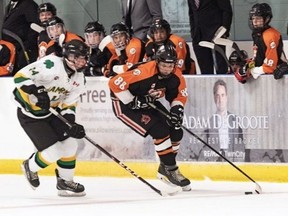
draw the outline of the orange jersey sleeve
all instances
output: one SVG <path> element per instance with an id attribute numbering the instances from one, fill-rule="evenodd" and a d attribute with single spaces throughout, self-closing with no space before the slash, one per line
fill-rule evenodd
<path id="1" fill-rule="evenodd" d="M 270 28 L 263 32 L 263 38 L 266 48 L 265 58 L 262 67 L 263 65 L 263 71 L 268 74 L 272 74 L 275 69 L 276 69 L 278 62 L 279 57 L 278 50 L 279 43 L 281 39 L 281 35 L 277 30 L 273 28 Z"/>
<path id="2" fill-rule="evenodd" d="M 11 43 L 7 41 L 1 40 L 0 39 L 0 44 L 6 45 L 10 52 L 10 56 L 9 61 L 6 65 L 2 66 L 0 66 L 0 76 L 5 76 L 11 74 L 13 72 L 15 61 L 16 50 L 14 45 Z"/>

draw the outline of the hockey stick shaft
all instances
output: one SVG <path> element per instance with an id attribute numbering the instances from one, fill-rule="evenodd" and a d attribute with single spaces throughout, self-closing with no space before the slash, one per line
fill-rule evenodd
<path id="1" fill-rule="evenodd" d="M 164 192 L 156 188 L 140 176 L 123 163 L 115 157 L 94 141 L 86 135 L 85 136 L 84 138 L 93 145 L 119 165 L 127 171 L 132 175 L 141 181 L 148 186 L 154 191 L 160 195 L 163 196 L 165 196 Z M 48 110 L 54 115 L 60 119 L 62 121 L 69 127 L 72 127 L 71 123 L 66 119 L 59 113 L 55 110 L 56 109 L 51 108 Z"/>
<path id="2" fill-rule="evenodd" d="M 27 63 L 30 64 L 30 61 L 29 56 L 25 48 L 22 40 L 19 36 L 7 29 L 3 29 L 2 31 L 5 35 L 9 36 L 17 41 L 20 45 L 22 49 Z"/>
<path id="3" fill-rule="evenodd" d="M 219 46 L 218 45 L 211 42 L 206 41 L 203 41 L 199 42 L 199 45 L 204 47 L 209 48 L 219 53 L 224 59 L 226 63 L 229 67 L 231 71 L 233 71 L 232 68 L 232 67 L 223 49 Z"/>
<path id="4" fill-rule="evenodd" d="M 219 156 L 227 162 L 241 173 L 251 181 L 256 184 L 256 190 L 255 188 L 256 193 L 261 193 L 262 191 L 262 190 L 259 184 L 247 174 L 233 163 L 221 154 L 215 149 L 202 139 L 197 135 L 183 125 L 180 125 L 182 129 L 183 129 L 187 132 L 193 136 L 199 141 L 203 143 L 203 144 L 209 148 Z M 166 118 L 170 120 L 171 118 L 171 116 L 169 114 L 162 110 L 158 108 L 155 104 L 149 103 L 149 106 L 156 110 L 166 117 Z"/>

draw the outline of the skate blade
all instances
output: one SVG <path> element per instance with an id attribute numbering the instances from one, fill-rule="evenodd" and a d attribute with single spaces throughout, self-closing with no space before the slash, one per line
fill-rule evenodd
<path id="1" fill-rule="evenodd" d="M 157 178 L 163 182 L 164 183 L 172 187 L 180 187 L 182 191 L 191 191 L 191 187 L 190 185 L 184 186 L 182 187 L 174 184 L 169 181 L 167 177 L 159 173 L 157 173 Z"/>
<path id="2" fill-rule="evenodd" d="M 86 193 L 84 191 L 82 192 L 77 193 L 66 190 L 58 190 L 58 196 L 63 197 L 81 197 L 86 195 Z"/>

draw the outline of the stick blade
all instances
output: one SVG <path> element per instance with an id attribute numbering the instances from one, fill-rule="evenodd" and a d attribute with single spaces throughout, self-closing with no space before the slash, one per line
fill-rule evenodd
<path id="1" fill-rule="evenodd" d="M 214 43 L 220 45 L 231 47 L 232 47 L 234 42 L 228 39 L 222 38 L 218 38 L 214 40 Z"/>
<path id="2" fill-rule="evenodd" d="M 224 35 L 227 30 L 224 26 L 220 26 L 216 31 L 214 34 L 214 36 L 212 40 L 213 41 L 218 38 L 220 38 Z"/>
<path id="3" fill-rule="evenodd" d="M 262 190 L 261 186 L 257 183 L 254 183 L 256 184 L 255 192 L 258 194 L 262 194 Z"/>
<path id="4" fill-rule="evenodd" d="M 60 47 L 63 47 L 64 41 L 65 43 L 65 39 L 66 37 L 64 33 L 62 33 L 59 37 L 59 42 L 58 42 Z"/>
<path id="5" fill-rule="evenodd" d="M 200 41 L 199 44 L 200 46 L 212 49 L 214 49 L 215 44 L 211 42 L 205 41 Z"/>
<path id="6" fill-rule="evenodd" d="M 31 29 L 39 33 L 45 30 L 43 27 L 35 23 L 31 23 L 30 26 Z"/>

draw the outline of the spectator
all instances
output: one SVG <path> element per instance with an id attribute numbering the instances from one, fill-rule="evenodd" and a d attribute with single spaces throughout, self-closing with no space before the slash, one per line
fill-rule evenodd
<path id="1" fill-rule="evenodd" d="M 123 21 L 127 26 L 129 30 L 131 35 L 140 39 L 145 43 L 146 43 L 148 39 L 147 36 L 148 32 L 153 20 L 157 19 L 162 18 L 161 0 L 121 0 L 122 15 Z"/>
<path id="2" fill-rule="evenodd" d="M 104 75 L 107 77 L 113 76 L 117 74 L 122 73 L 135 64 L 140 62 L 143 60 L 145 49 L 143 42 L 139 39 L 135 37 L 130 37 L 129 31 L 127 27 L 124 23 L 120 22 L 112 25 L 111 29 L 110 34 L 112 41 L 107 44 L 103 50 L 105 58 L 108 63 L 104 72 Z M 100 43 L 101 47 L 103 45 Z"/>
<path id="3" fill-rule="evenodd" d="M 109 86 L 112 93 L 112 105 L 115 116 L 133 130 L 144 137 L 151 135 L 154 140 L 155 148 L 160 160 L 160 165 L 158 171 L 158 179 L 165 180 L 172 184 L 179 186 L 185 191 L 191 190 L 190 181 L 181 174 L 176 163 L 176 157 L 183 134 L 183 130 L 180 126 L 182 123 L 184 112 L 184 107 L 187 100 L 187 90 L 185 80 L 180 69 L 176 67 L 177 55 L 175 49 L 172 45 L 165 45 L 158 49 L 156 56 L 156 60 L 139 65 L 134 69 L 118 75 L 110 79 Z M 165 112 L 169 113 L 161 103 L 155 100 L 164 98 L 171 104 L 170 113 L 171 119 L 168 120 L 156 110 L 151 108 L 149 103 L 155 103 L 159 109 L 165 110 Z"/>
<path id="4" fill-rule="evenodd" d="M 217 74 L 227 74 L 227 64 L 224 59 L 220 54 L 216 52 L 216 53 L 207 48 L 199 46 L 199 41 L 212 41 L 215 33 L 219 28 L 219 27 L 224 26 L 227 30 L 223 36 L 227 38 L 229 34 L 232 21 L 232 8 L 230 0 L 188 0 L 190 26 L 192 41 L 193 48 L 202 74 L 214 74 L 214 64 L 217 64 L 216 70 Z M 212 52 L 216 55 L 213 57 Z M 213 62 L 213 58 L 215 59 Z"/>
<path id="5" fill-rule="evenodd" d="M 219 79 L 214 84 L 213 90 L 214 100 L 216 107 L 216 113 L 209 119 L 209 123 L 210 127 L 204 132 L 207 136 L 207 143 L 220 152 L 224 156 L 228 159 L 233 161 L 240 162 L 244 162 L 245 156 L 245 147 L 243 141 L 243 134 L 242 130 L 236 123 L 236 115 L 229 112 L 228 109 L 228 103 L 227 84 L 223 80 Z M 208 155 L 213 155 L 210 157 L 206 157 L 205 160 L 218 161 L 222 161 L 222 158 L 215 154 L 205 154 Z"/>
<path id="6" fill-rule="evenodd" d="M 12 32 L 18 36 L 22 40 L 25 50 L 28 55 L 28 59 L 26 55 L 25 57 L 24 51 L 18 41 L 6 34 L 2 30 L 2 39 L 6 41 L 11 42 L 16 48 L 16 57 L 14 71 L 18 71 L 21 68 L 27 65 L 29 61 L 32 62 L 36 61 L 38 53 L 37 44 L 37 39 L 38 33 L 34 31 L 30 28 L 31 23 L 39 24 L 38 14 L 37 11 L 38 5 L 32 0 L 11 0 L 6 8 L 2 29 L 6 29 Z"/>
<path id="7" fill-rule="evenodd" d="M 15 50 L 15 46 L 11 43 L 7 41 L 1 40 L 0 41 L 0 76 L 8 76 L 12 74 L 14 66 L 15 60 L 16 51 Z"/>
<path id="8" fill-rule="evenodd" d="M 103 61 L 103 54 L 101 50 L 99 48 L 100 43 L 104 38 L 106 35 L 105 29 L 103 25 L 99 22 L 98 21 L 88 22 L 84 30 L 85 41 L 86 43 L 90 48 L 90 56 L 88 62 L 88 66 L 85 71 L 84 74 L 87 76 L 103 76 L 103 67 L 107 62 L 106 63 L 104 59 Z"/>
<path id="9" fill-rule="evenodd" d="M 283 52 L 283 43 L 281 33 L 274 28 L 269 25 L 273 16 L 271 7 L 266 3 L 258 3 L 253 5 L 251 9 L 249 14 L 250 26 L 252 30 L 253 46 L 254 55 L 251 61 L 241 68 L 235 73 L 236 77 L 240 82 L 245 83 L 247 78 L 249 78 L 251 74 L 254 79 L 257 79 L 260 75 L 265 74 L 273 74 L 277 66 L 282 63 L 281 56 Z"/>
<path id="10" fill-rule="evenodd" d="M 171 31 L 170 24 L 164 19 L 157 19 L 155 20 L 154 20 L 150 28 L 150 33 L 151 37 L 147 43 L 146 42 L 145 51 L 145 61 L 147 61 L 151 59 L 155 59 L 156 51 L 157 53 L 158 48 L 164 44 L 167 44 L 172 45 L 176 48 L 177 56 L 178 62 L 177 60 L 177 65 L 181 70 L 183 74 L 195 74 L 195 65 L 193 61 L 190 56 L 190 49 L 188 45 L 185 40 L 181 37 L 171 33 Z"/>

